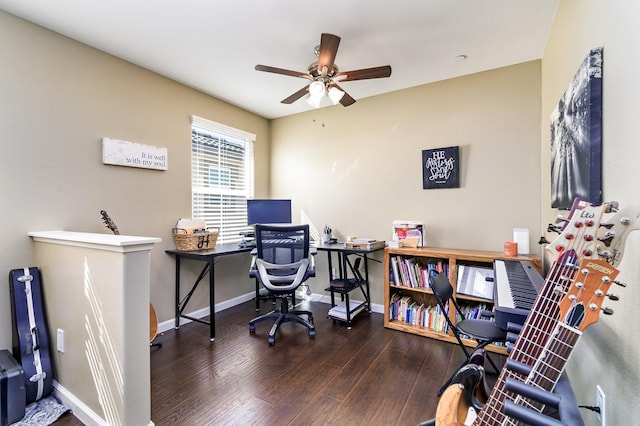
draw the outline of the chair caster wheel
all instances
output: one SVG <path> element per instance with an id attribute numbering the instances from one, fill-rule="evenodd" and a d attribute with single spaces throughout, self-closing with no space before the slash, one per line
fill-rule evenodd
<path id="1" fill-rule="evenodd" d="M 275 338 L 274 337 L 270 337 L 269 336 L 268 341 L 269 346 L 274 346 L 275 342 Z"/>
<path id="2" fill-rule="evenodd" d="M 316 332 L 315 334 L 315 330 L 310 330 L 308 334 L 309 334 L 309 338 L 315 338 Z"/>
<path id="3" fill-rule="evenodd" d="M 255 325 L 249 325 L 249 329 L 250 333 L 255 333 L 255 329 L 256 329 Z"/>

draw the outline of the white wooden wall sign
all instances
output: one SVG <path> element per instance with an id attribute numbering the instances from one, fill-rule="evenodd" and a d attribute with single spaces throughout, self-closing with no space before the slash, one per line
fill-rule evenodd
<path id="1" fill-rule="evenodd" d="M 117 165 L 131 167 L 161 170 L 168 170 L 168 161 L 167 148 L 140 144 L 126 141 L 103 137 L 102 140 L 102 160 L 103 164 Z"/>

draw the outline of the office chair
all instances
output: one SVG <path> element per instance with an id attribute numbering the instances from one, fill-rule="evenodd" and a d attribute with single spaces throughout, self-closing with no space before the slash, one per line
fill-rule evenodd
<path id="1" fill-rule="evenodd" d="M 253 319 L 249 322 L 250 333 L 255 333 L 256 323 L 267 320 L 275 320 L 268 336 L 268 342 L 270 346 L 274 346 L 276 332 L 282 323 L 292 321 L 299 323 L 307 327 L 310 339 L 315 336 L 315 331 L 312 312 L 301 310 L 289 310 L 289 296 L 294 302 L 296 289 L 309 278 L 315 276 L 314 251 L 310 251 L 310 237 L 308 225 L 283 226 L 279 225 L 263 225 L 257 224 L 255 228 L 256 240 L 256 247 L 250 270 L 250 276 L 256 277 L 269 293 L 280 300 L 280 309 Z M 307 315 L 307 321 L 301 316 Z"/>
<path id="2" fill-rule="evenodd" d="M 472 354 L 462 340 L 463 336 L 473 339 L 477 342 L 476 349 L 481 349 L 490 344 L 495 343 L 505 343 L 507 339 L 507 331 L 500 328 L 492 321 L 483 319 L 462 319 L 454 323 L 449 315 L 444 315 L 451 331 L 465 354 L 466 358 L 464 362 L 459 366 L 456 372 L 470 362 Z M 453 288 L 446 274 L 440 273 L 429 278 L 429 283 L 437 303 L 444 314 L 449 312 L 448 306 L 453 306 L 456 312 L 456 318 L 464 318 L 463 311 L 453 296 Z M 442 386 L 438 392 L 438 396 L 441 396 L 451 382 L 453 375 Z M 500 371 L 487 352 L 486 358 L 498 375 Z"/>

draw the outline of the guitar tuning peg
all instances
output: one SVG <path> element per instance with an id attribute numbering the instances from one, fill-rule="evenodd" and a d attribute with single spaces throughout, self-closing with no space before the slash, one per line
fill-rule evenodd
<path id="1" fill-rule="evenodd" d="M 609 247 L 611 244 L 611 242 L 615 236 L 616 235 L 614 231 L 607 231 L 605 235 L 605 237 L 599 238 L 597 239 L 600 241 L 604 243 L 606 247 Z"/>
<path id="2" fill-rule="evenodd" d="M 544 234 L 543 236 L 541 236 L 538 242 L 539 245 L 547 244 L 551 243 L 545 238 Z"/>
<path id="3" fill-rule="evenodd" d="M 615 295 L 617 294 L 610 293 L 606 295 L 609 299 L 613 301 L 617 301 L 619 300 L 619 296 Z"/>
<path id="4" fill-rule="evenodd" d="M 617 280 L 614 280 L 613 283 L 617 285 L 622 287 L 626 287 L 627 286 L 626 284 L 621 282 Z"/>
<path id="5" fill-rule="evenodd" d="M 612 201 L 607 203 L 605 209 L 605 213 L 616 213 L 619 209 L 619 202 L 615 201 Z"/>
<path id="6" fill-rule="evenodd" d="M 607 229 L 611 229 L 614 225 L 613 223 L 601 223 L 600 226 L 605 228 Z"/>
<path id="7" fill-rule="evenodd" d="M 605 315 L 611 315 L 615 312 L 610 308 L 606 307 L 605 308 L 601 308 L 601 309 Z"/>
<path id="8" fill-rule="evenodd" d="M 567 219 L 562 215 L 561 214 L 557 216 L 555 222 L 556 224 L 560 223 L 564 223 L 568 222 L 568 219 Z"/>
<path id="9" fill-rule="evenodd" d="M 555 232 L 559 234 L 561 233 L 561 227 L 558 226 L 553 224 L 549 224 L 547 230 L 547 232 Z"/>

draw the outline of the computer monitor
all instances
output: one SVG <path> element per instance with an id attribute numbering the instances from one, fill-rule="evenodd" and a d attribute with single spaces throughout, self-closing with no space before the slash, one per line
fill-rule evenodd
<path id="1" fill-rule="evenodd" d="M 260 224 L 265 224 L 292 223 L 292 217 L 291 200 L 283 199 L 247 199 L 247 221 L 249 225 Z"/>

